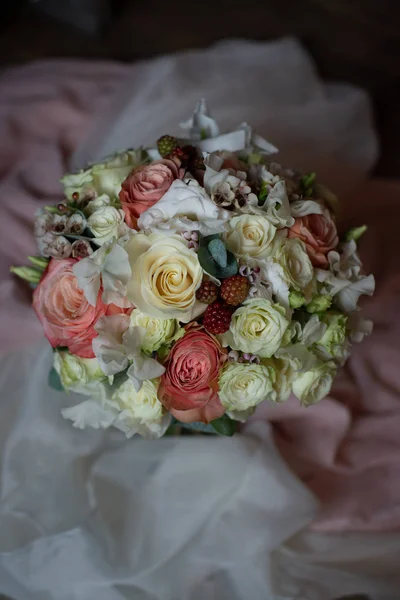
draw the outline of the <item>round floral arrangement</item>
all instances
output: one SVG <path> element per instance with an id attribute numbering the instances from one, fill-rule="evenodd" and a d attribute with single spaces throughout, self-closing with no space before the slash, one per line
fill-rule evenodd
<path id="1" fill-rule="evenodd" d="M 117 427 L 128 436 L 159 437 L 173 424 L 231 435 L 237 421 L 245 421 L 260 402 L 283 402 L 293 393 L 305 407 L 316 403 L 329 393 L 337 371 L 349 356 L 352 342 L 358 342 L 372 330 L 372 323 L 359 316 L 358 303 L 361 294 L 371 295 L 375 288 L 373 275 L 364 276 L 356 244 L 366 228 L 360 227 L 339 235 L 336 227 L 334 194 L 319 183 L 314 173 L 302 174 L 272 161 L 277 149 L 243 124 L 236 130 L 221 135 L 203 100 L 187 123 L 185 139 L 163 134 L 154 148 L 123 151 L 101 163 L 62 178 L 66 201 L 40 210 L 34 228 L 41 256 L 29 257 L 32 266 L 11 269 L 34 286 L 33 305 L 54 352 L 54 367 L 50 375 L 52 384 L 87 396 L 81 404 L 63 409 L 63 415 L 78 427 Z"/>

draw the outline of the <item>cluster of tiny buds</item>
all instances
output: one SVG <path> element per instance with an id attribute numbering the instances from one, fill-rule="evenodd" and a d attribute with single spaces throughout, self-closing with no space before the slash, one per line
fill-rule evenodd
<path id="1" fill-rule="evenodd" d="M 251 364 L 260 364 L 260 358 L 257 356 L 249 353 L 245 353 L 241 354 L 237 351 L 235 350 L 231 350 L 228 354 L 228 361 L 231 362 L 235 362 L 242 363 L 247 362 Z"/>
<path id="2" fill-rule="evenodd" d="M 182 237 L 189 242 L 188 247 L 193 249 L 197 251 L 199 247 L 199 236 L 197 231 L 186 231 L 181 233 Z"/>
<path id="3" fill-rule="evenodd" d="M 250 267 L 247 265 L 242 265 L 239 269 L 239 274 L 248 278 L 249 282 L 254 285 L 258 282 L 260 273 L 260 267 Z"/>

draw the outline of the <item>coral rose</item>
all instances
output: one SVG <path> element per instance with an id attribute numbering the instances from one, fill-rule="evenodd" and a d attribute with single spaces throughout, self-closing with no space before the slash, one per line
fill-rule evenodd
<path id="1" fill-rule="evenodd" d="M 305 243 L 307 252 L 313 265 L 320 268 L 328 268 L 328 263 L 327 254 L 337 246 L 339 241 L 336 226 L 329 212 L 327 210 L 323 215 L 317 214 L 311 214 L 300 218 L 296 218 L 293 226 L 288 231 L 288 238 L 299 238 Z"/>
<path id="2" fill-rule="evenodd" d="M 33 294 L 33 306 L 42 325 L 46 336 L 53 348 L 60 346 L 68 347 L 71 353 L 83 358 L 95 358 L 92 348 L 92 341 L 97 335 L 94 326 L 100 317 L 125 311 L 114 305 L 104 305 L 101 299 L 101 290 L 99 293 L 96 306 L 91 306 L 86 299 L 83 292 L 78 286 L 77 279 L 72 269 L 77 260 L 72 258 L 62 260 L 52 259 L 45 273 Z"/>
<path id="3" fill-rule="evenodd" d="M 181 173 L 177 163 L 172 160 L 164 159 L 159 161 L 155 161 L 147 165 L 140 166 L 133 170 L 127 178 L 122 184 L 122 188 L 119 195 L 122 207 L 125 213 L 125 220 L 130 228 L 137 229 L 137 219 L 143 212 L 154 205 L 168 190 L 174 180 L 181 178 Z"/>
<path id="4" fill-rule="evenodd" d="M 164 405 L 180 422 L 192 422 L 199 421 L 207 423 L 222 416 L 225 410 L 221 404 L 217 393 L 220 368 L 226 357 L 225 353 L 216 339 L 205 332 L 200 330 L 190 329 L 181 340 L 176 343 L 172 349 L 165 365 L 167 371 L 162 375 L 159 390 L 159 399 Z"/>

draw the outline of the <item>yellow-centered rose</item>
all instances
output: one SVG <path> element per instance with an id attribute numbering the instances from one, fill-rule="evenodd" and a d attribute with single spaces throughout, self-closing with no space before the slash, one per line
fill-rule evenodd
<path id="1" fill-rule="evenodd" d="M 187 242 L 179 236 L 162 236 L 158 234 L 146 235 L 140 231 L 130 239 L 125 248 L 128 252 L 132 275 L 127 287 L 127 294 L 129 299 L 144 314 L 162 319 L 170 319 L 174 318 L 186 323 L 190 321 L 204 310 L 204 306 L 197 302 L 195 294 L 202 281 L 203 273 L 196 252 L 187 246 Z"/>
<path id="2" fill-rule="evenodd" d="M 232 251 L 237 258 L 260 260 L 267 257 L 269 255 L 276 232 L 276 229 L 267 218 L 261 215 L 254 215 L 244 214 L 233 218 L 229 222 L 229 228 L 224 237 L 228 249 Z"/>

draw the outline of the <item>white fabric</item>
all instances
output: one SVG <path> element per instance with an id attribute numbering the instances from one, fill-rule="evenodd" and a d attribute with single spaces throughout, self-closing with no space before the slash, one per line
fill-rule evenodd
<path id="1" fill-rule="evenodd" d="M 332 185 L 338 195 L 350 191 L 373 165 L 377 157 L 377 139 L 373 129 L 369 98 L 363 90 L 350 85 L 322 82 L 310 57 L 296 40 L 289 38 L 270 43 L 235 41 L 221 43 L 207 51 L 191 51 L 139 63 L 133 71 L 132 77 L 117 96 L 107 118 L 102 115 L 93 124 L 92 133 L 74 157 L 72 167 L 76 168 L 120 149 L 142 145 L 152 147 L 159 136 L 165 133 L 183 135 L 178 123 L 191 116 L 200 97 L 206 98 L 211 113 L 218 123 L 221 133 L 232 130 L 245 121 L 258 133 L 281 150 L 275 159 L 283 164 L 317 172 L 319 180 Z"/>
<path id="2" fill-rule="evenodd" d="M 400 549 L 400 536 L 316 536 L 302 530 L 317 512 L 315 500 L 292 475 L 274 449 L 267 423 L 252 423 L 245 434 L 228 440 L 215 437 L 165 438 L 152 443 L 137 439 L 126 441 L 119 431 L 78 431 L 61 418 L 60 409 L 78 402 L 79 397 L 56 392 L 46 386 L 52 351 L 45 345 L 4 357 L 0 362 L 0 443 L 2 463 L 0 477 L 0 592 L 16 600 L 317 600 L 329 600 L 343 594 L 367 592 L 375 600 L 399 599 L 400 582 L 395 558 Z M 306 52 L 292 39 L 268 44 L 238 42 L 224 43 L 211 50 L 163 58 L 140 64 L 107 118 L 99 118 L 90 137 L 74 159 L 76 167 L 119 148 L 151 143 L 164 132 L 179 133 L 176 124 L 189 116 L 200 96 L 206 96 L 223 132 L 247 119 L 257 132 L 285 150 L 282 160 L 335 179 L 335 188 L 346 192 L 373 165 L 377 150 L 367 95 L 351 86 L 322 85 Z"/>

